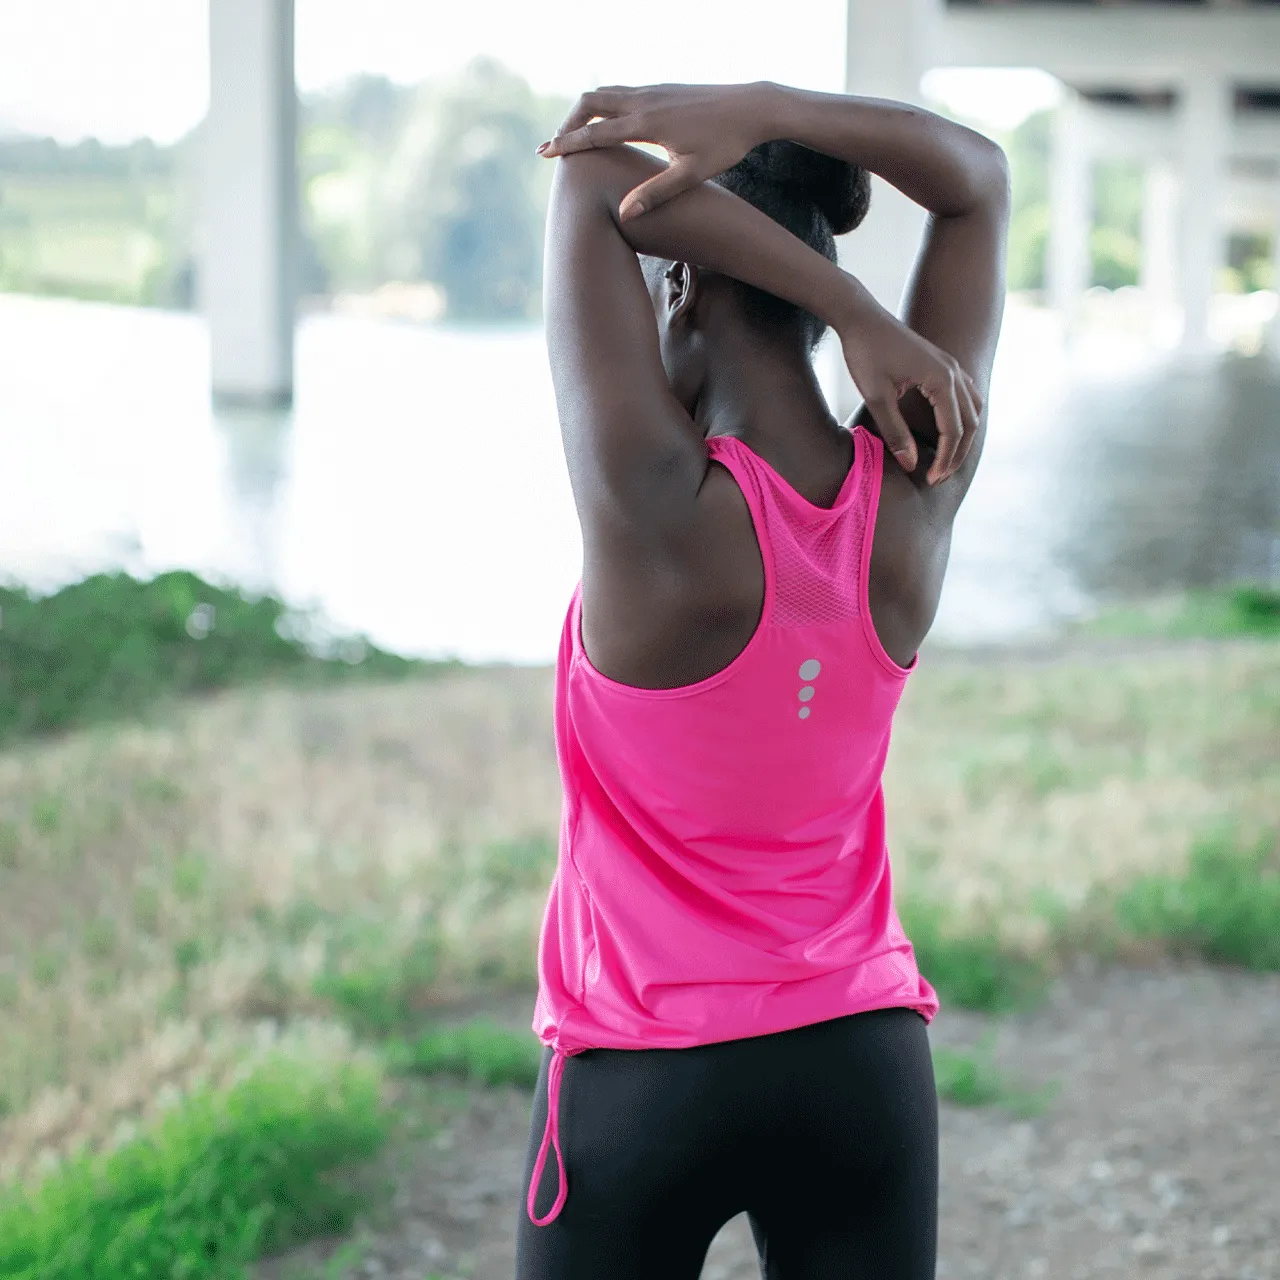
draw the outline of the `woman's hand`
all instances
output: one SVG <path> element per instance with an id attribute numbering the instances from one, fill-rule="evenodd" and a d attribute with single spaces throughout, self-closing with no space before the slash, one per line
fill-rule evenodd
<path id="1" fill-rule="evenodd" d="M 621 221 L 640 215 L 734 166 L 756 146 L 767 139 L 764 124 L 771 85 L 762 83 L 730 86 L 662 85 L 641 87 L 609 86 L 582 96 L 551 141 L 539 147 L 539 155 L 553 157 L 632 142 L 647 142 L 663 146 L 671 160 L 666 170 L 629 192 L 618 207 Z"/>
<path id="2" fill-rule="evenodd" d="M 766 82 L 727 86 L 662 85 L 641 87 L 610 86 L 582 95 L 552 140 L 538 149 L 544 157 L 553 157 L 635 141 L 661 145 L 671 158 L 667 168 L 628 192 L 619 203 L 619 219 L 627 222 L 732 167 L 756 146 L 777 136 L 786 91 Z M 916 470 L 919 451 L 898 402 L 911 388 L 917 388 L 933 408 L 938 432 L 936 451 L 927 479 L 932 485 L 950 476 L 963 462 L 979 425 L 980 397 L 973 380 L 953 358 L 898 321 L 849 277 L 852 299 L 846 320 L 836 324 L 849 370 L 886 444 L 907 473 Z"/>
<path id="3" fill-rule="evenodd" d="M 911 388 L 918 389 L 934 410 L 938 433 L 935 456 L 926 478 L 931 485 L 949 477 L 962 464 L 975 435 L 982 410 L 981 397 L 971 376 L 951 357 L 906 326 L 872 300 L 861 288 L 858 304 L 849 320 L 836 327 L 846 363 L 885 443 L 906 472 L 914 472 L 918 463 L 917 445 L 898 403 Z"/>

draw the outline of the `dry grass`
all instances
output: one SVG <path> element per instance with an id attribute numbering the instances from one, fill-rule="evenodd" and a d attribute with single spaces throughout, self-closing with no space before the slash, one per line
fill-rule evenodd
<path id="1" fill-rule="evenodd" d="M 1035 945 L 1055 927 L 1091 928 L 1089 905 L 1145 872 L 1180 873 L 1194 838 L 1229 825 L 1244 844 L 1280 827 L 1280 644 L 1269 641 L 1163 648 L 1106 662 L 1088 651 L 1055 663 L 966 664 L 942 661 L 922 670 L 908 688 L 898 720 L 886 783 L 890 835 L 900 890 L 942 901 L 956 927 L 993 926 L 1009 942 Z"/>
<path id="2" fill-rule="evenodd" d="M 228 1056 L 261 1018 L 326 1010 L 312 989 L 326 965 L 394 964 L 425 934 L 435 937 L 440 958 L 431 994 L 443 996 L 482 973 L 529 982 L 546 879 L 501 875 L 502 838 L 534 834 L 545 844 L 558 823 L 558 794 L 545 672 L 500 670 L 387 687 L 225 696 L 177 710 L 161 721 L 12 749 L 0 755 L 0 1118 L 0 1170 L 25 1166 L 39 1152 L 98 1140 L 152 1099 L 157 1089 Z"/>
<path id="3" fill-rule="evenodd" d="M 229 695 L 174 710 L 143 725 L 99 730 L 0 753 L 0 1174 L 26 1169 L 55 1153 L 106 1140 L 174 1090 L 224 1073 L 262 1033 L 263 1020 L 331 1014 L 347 984 L 361 1007 L 445 999 L 479 979 L 529 984 L 560 808 L 550 720 L 551 674 L 541 670 L 487 670 L 392 686 Z M 899 892 L 944 902 L 954 928 L 998 928 L 1008 941 L 1034 947 L 1064 922 L 1087 931 L 1091 901 L 1145 871 L 1178 871 L 1196 832 L 1227 818 L 1246 835 L 1280 824 L 1280 643 L 1263 642 L 1172 650 L 1103 664 L 1086 656 L 1049 665 L 930 661 L 911 683 L 898 724 L 887 785 Z"/>

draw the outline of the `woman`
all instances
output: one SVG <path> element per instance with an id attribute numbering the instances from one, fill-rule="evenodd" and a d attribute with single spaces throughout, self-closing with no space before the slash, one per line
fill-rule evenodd
<path id="1" fill-rule="evenodd" d="M 759 85 L 602 89 L 583 98 L 543 154 L 558 158 L 548 225 L 545 300 L 548 347 L 570 476 L 584 536 L 584 570 L 563 631 L 557 674 L 556 736 L 564 793 L 559 862 L 543 924 L 534 1028 L 547 1047 L 533 1111 L 516 1269 L 521 1278 L 698 1277 L 711 1239 L 731 1216 L 747 1211 L 768 1280 L 934 1275 L 937 1180 L 936 1099 L 925 1027 L 938 1005 L 893 911 L 881 783 L 892 715 L 937 606 L 954 517 L 980 457 L 983 405 L 1002 312 L 1008 177 L 1001 149 L 972 131 L 906 105 Z M 870 173 L 878 173 L 931 213 L 900 324 L 835 264 L 834 235 L 853 229 L 867 212 Z M 831 418 L 810 361 L 826 326 L 834 327 L 865 405 L 847 428 Z M 626 141 L 661 143 L 672 160 L 664 167 Z"/>

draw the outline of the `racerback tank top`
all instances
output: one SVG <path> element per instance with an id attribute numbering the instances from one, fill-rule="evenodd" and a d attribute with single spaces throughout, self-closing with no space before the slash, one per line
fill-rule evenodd
<path id="1" fill-rule="evenodd" d="M 831 508 L 812 505 L 746 444 L 730 436 L 709 437 L 709 455 L 733 475 L 748 504 L 764 565 L 762 617 L 746 647 L 725 669 L 691 686 L 651 691 L 622 684 L 593 669 L 581 642 L 581 583 L 571 599 L 556 663 L 555 734 L 563 797 L 558 862 L 541 929 L 534 1031 L 553 1051 L 549 1068 L 547 1122 L 528 1192 L 527 1210 L 536 1226 L 552 1222 L 566 1200 L 568 1184 L 558 1133 L 559 1091 L 565 1057 L 590 1048 L 678 1048 L 767 1034 L 872 1009 L 908 1006 L 930 1020 L 938 1007 L 934 991 L 920 975 L 893 905 L 881 783 L 892 719 L 909 672 L 887 656 L 873 629 L 868 608 L 868 570 L 880 487 L 882 443 L 862 427 L 854 428 L 854 462 Z M 546 1217 L 535 1216 L 534 1201 L 550 1145 L 558 1164 L 559 1192 Z"/>

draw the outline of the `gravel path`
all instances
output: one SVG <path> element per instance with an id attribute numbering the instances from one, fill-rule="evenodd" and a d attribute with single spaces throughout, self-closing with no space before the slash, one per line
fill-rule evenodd
<path id="1" fill-rule="evenodd" d="M 995 1109 L 942 1108 L 942 1184 L 939 1276 L 1023 1280 L 1137 1276 L 1158 1280 L 1278 1280 L 1280 1276 L 1280 978 L 1201 968 L 1078 972 L 1060 981 L 1044 1007 L 1000 1022 L 995 1053 L 1001 1066 L 1032 1087 L 1055 1081 L 1059 1091 L 1044 1113 L 1028 1121 Z M 511 1280 L 513 1241 L 529 1112 L 528 1094 L 504 1090 L 459 1092 L 433 1119 L 443 1124 L 433 1138 L 400 1148 L 393 1217 L 372 1232 L 358 1274 L 419 1280 L 426 1276 Z M 753 1280 L 760 1275 L 746 1218 L 728 1223 L 711 1246 L 703 1280 Z M 983 1017 L 945 1010 L 932 1026 L 935 1044 L 970 1045 L 990 1023 Z M 330 1244 L 261 1268 L 261 1280 L 320 1273 L 305 1266 L 326 1256 Z M 527 1000 L 489 1012 L 514 1026 L 527 1027 Z"/>

